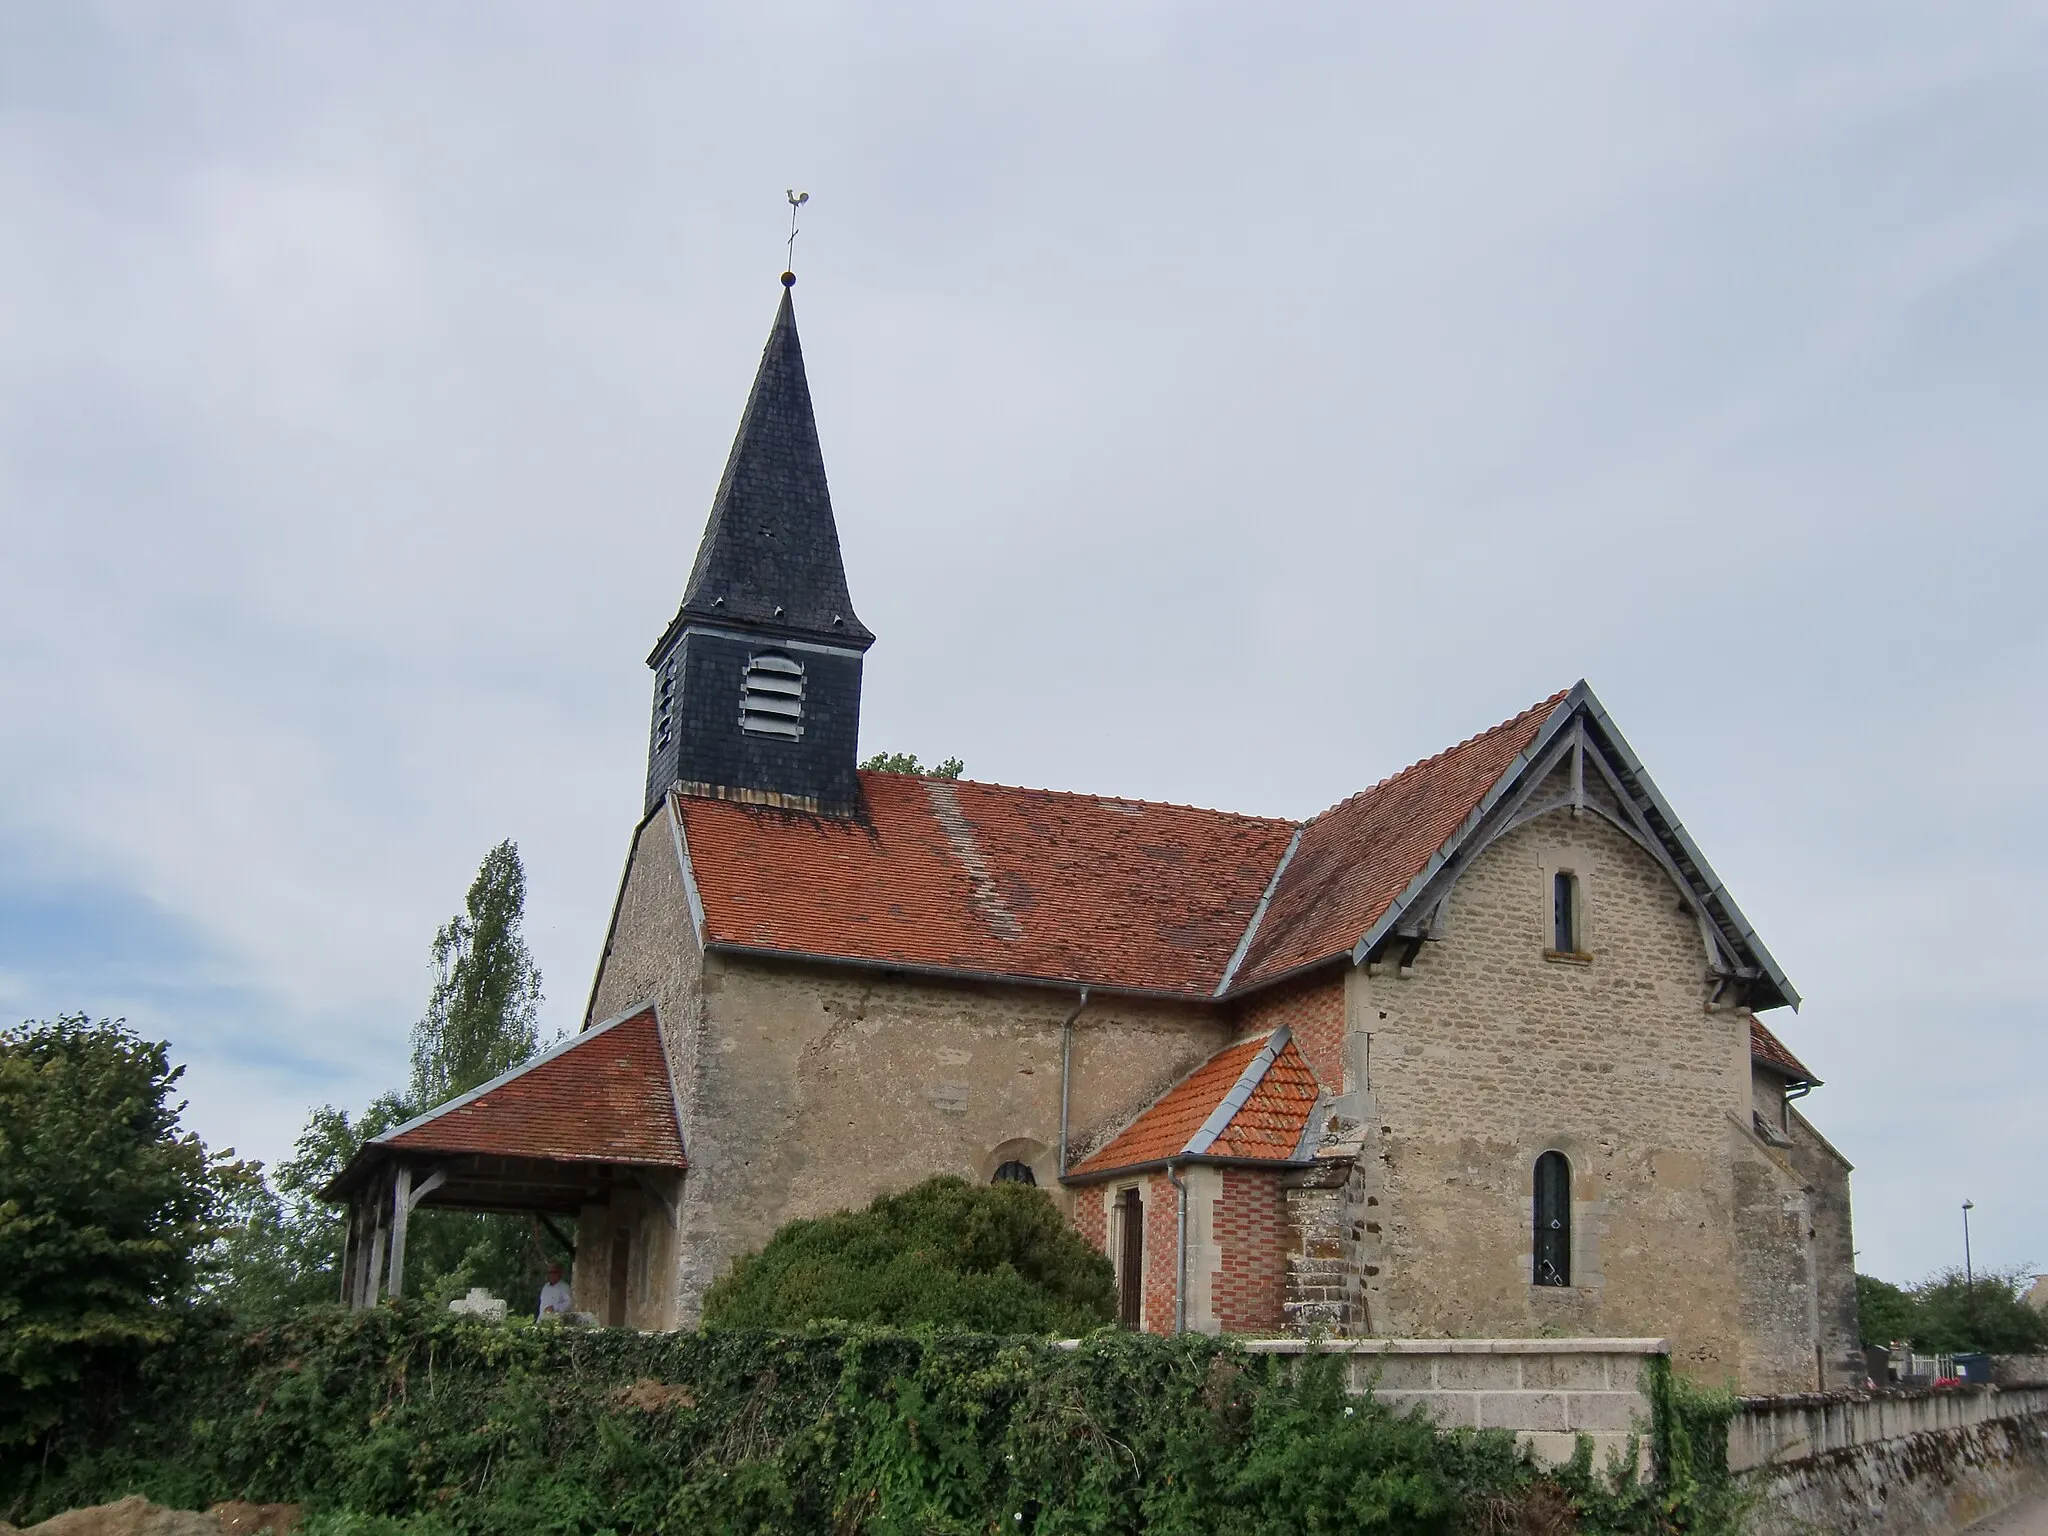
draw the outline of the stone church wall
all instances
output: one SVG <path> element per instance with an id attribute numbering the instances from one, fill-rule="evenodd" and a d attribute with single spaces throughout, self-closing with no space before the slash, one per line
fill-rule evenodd
<path id="1" fill-rule="evenodd" d="M 1444 937 L 1426 944 L 1406 978 L 1392 965 L 1352 973 L 1353 1049 L 1379 1120 L 1374 1146 L 1385 1200 L 1373 1332 L 1417 1336 L 1585 1334 L 1670 1336 L 1677 1364 L 1714 1381 L 1743 1369 L 1729 1120 L 1752 1113 L 1747 1021 L 1738 1011 L 1707 1012 L 1703 939 L 1669 879 L 1647 854 L 1603 820 L 1559 812 L 1527 824 L 1483 851 L 1452 893 Z M 1572 1164 L 1573 1272 L 1568 1288 L 1531 1285 L 1534 1161 L 1545 1150 L 1562 1150 Z M 1551 878 L 1561 868 L 1580 877 L 1584 960 L 1546 958 Z"/>
<path id="2" fill-rule="evenodd" d="M 739 1255 L 757 1249 L 785 1221 L 856 1207 L 940 1172 L 984 1182 L 1004 1160 L 1029 1163 L 1039 1186 L 1067 1206 L 1072 1198 L 1057 1185 L 1062 1022 L 1076 999 L 1064 991 L 930 980 L 899 974 L 755 961 L 713 954 L 704 969 L 702 1035 L 684 1097 L 686 1147 L 692 1164 L 686 1189 L 681 1314 L 693 1320 L 702 1290 Z M 1228 1029 L 1214 1011 L 1161 1002 L 1097 997 L 1074 1026 L 1071 1092 L 1072 1160 L 1077 1161 L 1228 1040 Z"/>

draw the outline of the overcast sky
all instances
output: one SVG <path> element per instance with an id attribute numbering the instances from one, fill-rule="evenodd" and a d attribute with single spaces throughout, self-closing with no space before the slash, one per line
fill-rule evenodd
<path id="1" fill-rule="evenodd" d="M 1772 1022 L 1827 1083 L 1803 1106 L 1852 1161 L 1861 1268 L 1904 1281 L 1960 1258 L 1959 1202 L 1974 1197 L 1979 1263 L 2048 1265 L 2048 976 L 2047 599 L 2048 4 L 1198 5 L 107 5 L 0 3 L 0 1017 L 121 1013 L 188 1061 L 189 1120 L 212 1142 L 275 1158 L 315 1102 L 357 1105 L 403 1079 L 432 937 L 497 839 L 521 844 L 550 1034 L 578 1021 L 641 796 L 650 646 L 674 609 L 776 299 L 791 184 L 813 194 L 797 249 L 799 314 L 855 603 L 871 628 L 862 748 L 964 756 L 971 776 L 1301 817 L 1586 676 L 1807 1000 Z"/>

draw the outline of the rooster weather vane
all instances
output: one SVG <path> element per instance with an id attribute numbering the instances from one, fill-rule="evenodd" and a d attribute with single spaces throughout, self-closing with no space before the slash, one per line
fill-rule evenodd
<path id="1" fill-rule="evenodd" d="M 785 287 L 794 285 L 794 242 L 798 233 L 798 217 L 800 209 L 808 203 L 810 194 L 806 191 L 800 192 L 792 188 L 787 190 L 787 197 L 791 212 L 791 226 L 788 238 L 788 257 L 783 279 Z"/>

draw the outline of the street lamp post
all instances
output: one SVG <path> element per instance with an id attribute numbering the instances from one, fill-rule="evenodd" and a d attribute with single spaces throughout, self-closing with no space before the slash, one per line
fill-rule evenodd
<path id="1" fill-rule="evenodd" d="M 1967 1199 L 1962 1203 L 1963 1223 L 1963 1231 L 1965 1246 L 1966 1276 L 1966 1296 L 1973 1302 L 1974 1295 L 1973 1272 L 1971 1256 L 1969 1225 L 1969 1213 L 1974 1207 L 1974 1202 Z"/>
<path id="2" fill-rule="evenodd" d="M 1978 1341 L 1975 1335 L 1976 1319 L 1974 1304 L 1974 1283 L 1969 1230 L 1969 1215 L 1975 1203 L 1967 1199 L 1961 1204 L 1965 1247 L 1966 1298 L 1966 1317 L 1971 1333 L 1971 1346 L 1976 1347 Z"/>

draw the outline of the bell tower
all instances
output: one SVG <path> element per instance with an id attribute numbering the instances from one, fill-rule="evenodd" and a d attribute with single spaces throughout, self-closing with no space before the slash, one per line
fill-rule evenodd
<path id="1" fill-rule="evenodd" d="M 875 638 L 852 610 L 793 310 L 793 274 L 783 273 L 784 290 L 679 609 L 647 659 L 655 678 L 645 808 L 651 814 L 672 785 L 690 793 L 844 816 L 862 809 L 856 766 L 863 657 Z"/>

